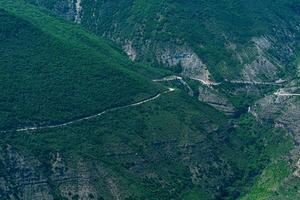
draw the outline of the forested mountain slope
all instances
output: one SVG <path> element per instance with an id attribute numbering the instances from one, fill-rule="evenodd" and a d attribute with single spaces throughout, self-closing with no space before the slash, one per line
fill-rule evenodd
<path id="1" fill-rule="evenodd" d="M 217 1 L 199 0 L 186 2 L 182 1 L 155 1 L 127 0 L 110 1 L 100 0 L 56 0 L 50 1 L 26 0 L 82 25 L 98 35 L 105 37 L 119 45 L 127 54 L 129 58 L 138 62 L 149 63 L 158 69 L 163 68 L 169 68 L 173 73 L 185 79 L 189 84 L 193 85 L 194 95 L 201 101 L 205 102 L 230 115 L 234 115 L 254 104 L 254 101 L 279 88 L 270 86 L 290 81 L 297 77 L 299 69 L 295 63 L 299 53 L 299 8 L 300 4 L 299 0 L 257 1 L 239 1 L 235 0 L 225 1 Z M 226 82 L 235 84 L 228 87 L 224 83 L 213 90 L 205 86 L 217 85 Z M 255 83 L 272 83 L 262 89 L 263 84 Z M 244 83 L 237 86 L 237 83 Z"/>
<path id="2" fill-rule="evenodd" d="M 155 95 L 159 90 L 152 82 L 141 77 L 127 66 L 132 64 L 122 55 L 107 43 L 85 32 L 79 27 L 54 19 L 35 10 L 31 11 L 29 6 L 27 13 L 23 11 L 21 6 L 14 14 L 8 11 L 1 10 L 1 65 L 1 101 L 3 109 L 1 113 L 1 129 L 7 129 L 35 124 L 50 123 L 57 121 L 64 121 L 83 116 L 115 106 L 132 102 Z M 1 5 L 7 5 L 3 1 Z"/>
<path id="3" fill-rule="evenodd" d="M 277 89 L 285 89 L 288 94 L 297 94 L 298 80 L 289 81 L 297 77 L 295 62 L 290 62 L 297 53 L 297 34 L 298 4 L 281 1 L 270 2 L 226 1 L 192 1 L 184 3 L 180 1 L 70 1 L 58 0 L 48 1 L 0 0 L 0 79 L 1 83 L 0 106 L 0 199 L 71 199 L 114 199 L 118 200 L 195 199 L 294 199 L 298 197 L 298 169 L 293 167 L 298 158 L 291 132 L 295 133 L 297 113 L 288 121 L 282 118 L 285 109 L 291 111 L 290 105 L 298 106 L 298 96 L 283 97 L 274 94 Z M 248 67 L 262 69 L 259 73 L 239 75 Z M 75 22 L 68 21 L 53 14 L 53 10 Z M 280 28 L 273 29 L 273 20 L 281 21 Z M 268 12 L 262 20 L 263 6 Z M 274 82 L 283 77 L 287 82 Z M 284 17 L 275 15 L 280 10 Z M 271 38 L 274 30 L 278 34 Z M 129 57 L 122 53 L 122 47 Z M 245 85 L 241 80 L 250 82 Z"/>
<path id="4" fill-rule="evenodd" d="M 293 71 L 292 66 L 286 66 L 282 70 L 279 65 L 286 65 L 295 55 L 299 46 L 298 40 L 299 36 L 299 10 L 300 2 L 296 0 L 239 1 L 235 0 L 225 1 L 210 1 L 206 0 L 188 1 L 155 1 L 125 0 L 112 1 L 100 0 L 56 0 L 52 1 L 28 0 L 62 15 L 83 25 L 97 34 L 102 35 L 120 44 L 127 53 L 131 59 L 149 62 L 156 66 L 159 64 L 167 66 L 172 66 L 186 76 L 206 80 L 239 79 L 254 80 L 269 79 L 273 80 L 284 75 L 282 72 Z M 178 66 L 183 68 L 178 70 Z"/>

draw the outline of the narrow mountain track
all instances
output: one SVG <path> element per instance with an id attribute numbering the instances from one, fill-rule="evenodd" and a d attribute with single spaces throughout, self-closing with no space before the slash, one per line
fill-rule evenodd
<path id="1" fill-rule="evenodd" d="M 272 82 L 265 82 L 249 81 L 245 81 L 231 80 L 233 81 L 226 80 L 228 81 L 224 81 L 226 82 L 234 84 L 238 84 L 253 85 L 268 85 L 279 86 L 283 84 Z"/>
<path id="2" fill-rule="evenodd" d="M 274 93 L 274 95 L 279 96 L 300 96 L 300 93 L 290 93 L 282 91 L 278 91 Z"/>
<path id="3" fill-rule="evenodd" d="M 203 85 L 212 86 L 217 86 L 221 85 L 225 83 L 237 84 L 252 85 L 269 85 L 278 86 L 282 85 L 281 83 L 273 82 L 265 82 L 251 81 L 233 80 L 225 80 L 221 82 L 216 82 L 204 80 L 196 78 L 190 78 L 190 79 L 201 82 Z M 183 79 L 182 77 L 174 75 L 169 76 L 165 77 L 164 78 L 152 80 L 155 82 L 164 82 L 177 80 L 183 83 L 183 85 L 187 85 L 190 88 L 187 84 Z"/>
<path id="4" fill-rule="evenodd" d="M 194 94 L 194 92 L 188 83 L 185 81 L 184 80 L 182 77 L 174 75 L 166 77 L 165 77 L 161 79 L 156 79 L 152 81 L 157 82 L 162 82 L 175 81 L 179 81 L 182 85 L 188 89 L 189 93 L 189 95 L 193 96 Z"/>
<path id="5" fill-rule="evenodd" d="M 134 107 L 156 100 L 162 95 L 173 92 L 176 90 L 173 88 L 167 88 L 169 89 L 156 95 L 147 99 L 134 103 L 122 106 L 120 106 L 108 109 L 96 114 L 78 119 L 74 120 L 59 124 L 49 125 L 43 126 L 39 126 L 25 127 L 14 130 L 8 130 L 0 131 L 0 133 L 19 132 L 23 132 L 36 131 L 45 129 L 49 129 L 60 128 L 70 126 L 74 124 L 79 123 L 83 121 L 86 121 L 91 120 L 106 114 L 107 113 L 116 111 L 132 107 Z"/>

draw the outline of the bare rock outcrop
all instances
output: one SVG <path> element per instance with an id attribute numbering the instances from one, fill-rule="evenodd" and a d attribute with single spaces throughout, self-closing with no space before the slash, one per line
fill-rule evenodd
<path id="1" fill-rule="evenodd" d="M 299 96 L 287 95 L 276 95 L 277 91 L 276 93 L 267 96 L 258 101 L 254 107 L 254 112 L 258 117 L 260 119 L 269 121 L 273 123 L 278 127 L 281 127 L 289 130 L 293 134 L 296 141 L 300 144 L 300 101 Z M 291 83 L 291 84 L 280 90 L 286 92 L 283 94 L 295 94 L 300 90 L 296 83 Z"/>
<path id="2" fill-rule="evenodd" d="M 233 105 L 224 97 L 217 93 L 211 88 L 204 86 L 200 86 L 199 89 L 199 94 L 198 99 L 201 101 L 206 103 L 223 112 L 224 112 L 228 115 L 233 115 L 235 112 L 236 111 Z"/>
<path id="3" fill-rule="evenodd" d="M 211 75 L 207 67 L 198 56 L 198 55 L 191 50 L 187 48 L 178 48 L 178 47 L 171 50 L 171 49 L 164 49 L 158 58 L 162 63 L 168 66 L 175 66 L 179 65 L 182 69 L 182 75 L 193 79 L 197 79 L 209 82 L 211 78 Z"/>
<path id="4" fill-rule="evenodd" d="M 25 156 L 21 154 L 8 145 L 6 148 L 1 149 L 0 154 L 0 164 L 1 168 L 0 185 L 0 199 L 12 199 L 35 200 L 52 200 L 58 197 L 70 200 L 74 199 L 84 200 L 93 199 L 97 199 L 102 191 L 96 190 L 93 183 L 95 179 L 90 173 L 95 172 L 89 168 L 82 162 L 78 162 L 77 164 L 69 166 L 62 158 L 59 153 L 52 155 L 49 163 L 42 162 L 31 156 Z M 109 191 L 107 184 L 104 180 L 103 186 L 104 190 Z"/>

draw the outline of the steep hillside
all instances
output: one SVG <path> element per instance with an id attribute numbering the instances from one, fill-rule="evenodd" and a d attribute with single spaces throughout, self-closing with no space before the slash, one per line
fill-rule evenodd
<path id="1" fill-rule="evenodd" d="M 105 37 L 118 44 L 131 60 L 144 63 L 149 63 L 157 68 L 167 67 L 176 75 L 182 77 L 188 84 L 193 85 L 193 95 L 202 101 L 229 115 L 238 115 L 246 110 L 259 99 L 277 89 L 294 78 L 298 70 L 293 62 L 299 53 L 299 8 L 300 2 L 296 0 L 292 1 L 283 0 L 275 1 L 214 1 L 202 0 L 185 2 L 181 1 L 161 1 L 121 0 L 115 1 L 65 0 L 42 1 L 38 0 L 26 0 L 30 2 L 36 4 L 70 20 L 82 25 L 97 34 Z M 210 86 L 214 86 L 213 91 Z"/>
<path id="2" fill-rule="evenodd" d="M 192 199 L 225 199 L 252 198 L 252 195 L 283 195 L 291 187 L 284 187 L 283 180 L 292 172 L 289 153 L 294 144 L 287 129 L 276 128 L 272 123 L 263 123 L 257 119 L 274 119 L 274 115 L 259 117 L 261 111 L 269 106 L 257 100 L 262 96 L 266 98 L 283 85 L 252 82 L 248 83 L 227 81 L 216 83 L 201 78 L 210 76 L 205 64 L 200 60 L 197 48 L 189 45 L 196 41 L 190 41 L 179 32 L 172 29 L 175 39 L 171 41 L 163 41 L 161 35 L 150 38 L 151 34 L 138 40 L 142 43 L 147 40 L 154 49 L 139 46 L 146 54 L 139 54 L 137 49 L 132 48 L 128 25 L 132 32 L 141 26 L 135 21 L 140 19 L 141 6 L 152 14 L 153 8 L 180 9 L 187 5 L 192 10 L 192 4 L 187 3 L 163 1 L 159 2 L 131 1 L 118 1 L 114 3 L 99 1 L 36 1 L 37 5 L 52 8 L 78 23 L 94 28 L 85 16 L 94 16 L 88 9 L 96 2 L 107 5 L 99 10 L 99 19 L 105 19 L 97 29 L 96 33 L 108 36 L 107 27 L 115 23 L 109 17 L 117 17 L 118 21 L 129 20 L 130 24 L 124 23 L 121 34 L 110 37 L 119 44 L 125 44 L 124 49 L 131 52 L 131 58 L 143 60 L 157 58 L 158 49 L 167 44 L 165 51 L 176 50 L 169 64 L 193 68 L 182 72 L 152 67 L 146 64 L 131 62 L 117 46 L 89 32 L 79 25 L 57 17 L 45 9 L 41 10 L 37 7 L 23 0 L 0 0 L 0 86 L 1 90 L 0 99 L 0 199 L 24 200 L 81 199 L 147 200 Z M 265 180 L 274 180 L 268 175 L 275 162 L 279 175 L 275 190 Z M 266 190 L 262 192 L 256 189 L 261 182 L 265 184 Z M 208 37 L 207 42 L 217 45 L 222 44 Z M 210 65 L 214 82 L 219 78 Z M 247 110 L 256 100 L 258 106 Z M 293 187 L 293 197 L 297 197 L 297 189 Z M 189 23 L 183 16 L 181 24 Z M 211 9 L 218 4 L 207 4 Z M 229 72 L 219 71 L 224 77 Z M 193 70 L 200 73 L 201 77 L 195 75 Z M 298 182 L 294 178 L 292 183 L 297 186 Z M 149 16 L 149 23 L 156 18 Z M 107 8 L 118 9 L 117 13 Z M 225 23 L 223 28 L 231 30 Z M 175 73 L 182 76 L 169 76 Z M 170 27 L 175 21 L 167 23 Z M 188 28 L 179 26 L 183 31 Z M 213 14 L 212 10 L 204 11 Z M 276 165 L 280 160 L 282 165 Z M 126 13 L 130 11 L 130 18 Z M 167 19 L 179 20 L 171 17 Z M 248 94 L 255 94 L 248 98 Z M 219 27 L 218 22 L 214 28 Z"/>
<path id="3" fill-rule="evenodd" d="M 29 7 L 25 9 L 22 3 L 20 8 L 13 13 L 1 10 L 0 50 L 1 54 L 0 64 L 1 72 L 1 92 L 0 96 L 1 102 L 1 129 L 12 129 L 17 127 L 58 123 L 94 114 L 108 108 L 123 105 L 156 95 L 160 90 L 150 81 L 140 76 L 127 66 L 134 65 L 127 61 L 126 58 L 105 42 L 83 31 L 80 27 L 63 22 L 47 16 Z M 9 6 L 11 5 L 1 1 L 1 6 Z M 11 6 L 19 6 L 17 2 Z"/>
<path id="4" fill-rule="evenodd" d="M 295 38 L 299 38 L 299 8 L 300 2 L 296 0 L 292 1 L 283 0 L 277 1 L 238 1 L 234 0 L 226 1 L 209 1 L 205 0 L 184 2 L 180 1 L 159 1 L 121 0 L 115 1 L 67 0 L 42 1 L 38 0 L 27 0 L 53 10 L 57 13 L 85 26 L 89 29 L 114 41 L 122 46 L 124 50 L 132 60 L 138 60 L 151 63 L 155 66 L 159 64 L 167 66 L 173 66 L 174 70 L 181 71 L 183 75 L 204 80 L 238 79 L 251 80 L 269 79 L 274 80 L 283 76 L 282 72 L 293 71 L 290 66 L 283 70 L 280 66 L 285 65 L 292 59 L 299 44 Z M 178 66 L 183 68 L 178 70 Z"/>

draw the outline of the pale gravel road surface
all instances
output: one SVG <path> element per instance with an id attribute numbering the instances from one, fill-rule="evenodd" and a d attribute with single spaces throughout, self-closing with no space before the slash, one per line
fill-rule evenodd
<path id="1" fill-rule="evenodd" d="M 0 133 L 17 132 L 24 132 L 40 130 L 45 129 L 50 129 L 66 127 L 83 121 L 87 121 L 101 116 L 107 113 L 112 112 L 123 109 L 127 108 L 134 107 L 150 102 L 151 102 L 159 98 L 161 95 L 173 92 L 176 90 L 173 88 L 167 88 L 169 89 L 156 95 L 150 98 L 134 103 L 122 106 L 116 107 L 109 109 L 103 111 L 94 115 L 93 115 L 78 119 L 63 123 L 59 124 L 50 125 L 44 126 L 39 126 L 25 127 L 14 130 L 10 130 L 2 131 Z"/>

